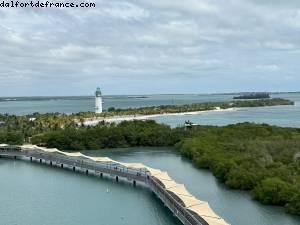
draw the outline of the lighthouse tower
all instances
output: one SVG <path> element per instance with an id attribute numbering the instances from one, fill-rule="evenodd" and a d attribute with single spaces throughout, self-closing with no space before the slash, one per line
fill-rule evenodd
<path id="1" fill-rule="evenodd" d="M 95 95 L 95 113 L 102 113 L 102 94 L 100 89 L 99 86 L 96 90 Z"/>

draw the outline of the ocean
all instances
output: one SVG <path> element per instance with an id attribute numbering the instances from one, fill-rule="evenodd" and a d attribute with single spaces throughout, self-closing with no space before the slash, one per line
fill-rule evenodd
<path id="1" fill-rule="evenodd" d="M 206 112 L 195 115 L 171 115 L 166 116 L 162 115 L 154 118 L 156 121 L 168 124 L 173 127 L 182 125 L 186 121 L 190 121 L 194 123 L 205 125 L 224 125 L 245 122 L 266 123 L 274 125 L 289 127 L 300 127 L 300 93 L 280 93 L 271 95 L 275 98 L 279 97 L 289 99 L 295 102 L 295 106 L 278 106 L 270 107 L 244 108 L 231 111 L 219 112 Z M 90 96 L 84 96 L 82 97 L 25 97 L 27 98 L 10 97 L 0 98 L 0 113 L 5 113 L 19 115 L 31 114 L 35 112 L 44 113 L 52 112 L 73 113 L 85 111 L 94 111 L 94 97 Z M 150 95 L 128 96 L 103 96 L 103 108 L 108 109 L 109 107 L 122 108 L 134 108 L 147 106 L 170 105 L 185 104 L 205 102 L 230 101 L 236 95 L 230 94 L 195 94 L 191 95 Z"/>

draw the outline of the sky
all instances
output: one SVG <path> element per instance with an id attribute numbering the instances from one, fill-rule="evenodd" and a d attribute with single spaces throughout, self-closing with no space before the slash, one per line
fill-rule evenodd
<path id="1" fill-rule="evenodd" d="M 149 0 L 95 0 L 96 8 L 0 8 L 0 96 L 92 95 L 98 85 L 105 95 L 117 94 L 216 93 L 247 91 L 300 91 L 300 0 Z"/>

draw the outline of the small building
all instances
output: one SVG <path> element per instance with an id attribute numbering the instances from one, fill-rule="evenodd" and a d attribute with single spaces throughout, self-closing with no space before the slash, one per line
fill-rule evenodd
<path id="1" fill-rule="evenodd" d="M 199 126 L 199 124 L 192 123 L 191 121 L 185 121 L 184 125 L 185 129 L 185 130 L 190 129 L 195 126 Z"/>

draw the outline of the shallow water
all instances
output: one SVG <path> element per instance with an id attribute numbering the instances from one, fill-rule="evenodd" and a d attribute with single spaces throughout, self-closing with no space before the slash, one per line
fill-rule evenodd
<path id="1" fill-rule="evenodd" d="M 195 115 L 187 115 L 165 116 L 159 116 L 153 119 L 159 122 L 168 124 L 173 127 L 182 125 L 186 121 L 191 121 L 191 122 L 203 125 L 225 125 L 246 122 L 265 123 L 279 126 L 290 127 L 300 127 L 300 94 L 275 94 L 271 97 L 277 97 L 289 99 L 295 102 L 295 105 L 291 106 L 279 106 L 265 107 L 243 108 L 238 109 L 231 111 L 209 112 L 205 112 Z"/>
<path id="2" fill-rule="evenodd" d="M 154 195 L 144 188 L 134 188 L 130 185 L 114 182 L 110 180 L 103 180 L 66 171 L 20 161 L 13 161 L 0 159 L 0 168 L 1 186 L 0 197 L 0 224 L 7 225 L 83 225 L 126 225 L 175 225 L 180 224 Z M 200 199 L 208 201 L 214 210 L 230 223 L 234 225 L 300 225 L 300 218 L 286 214 L 282 208 L 278 207 L 264 206 L 252 200 L 249 194 L 244 192 L 228 190 L 213 177 L 209 171 L 195 169 L 191 163 L 169 149 L 154 150 L 147 148 L 93 151 L 87 153 L 101 156 L 105 155 L 126 162 L 139 162 L 168 171 L 175 180 L 185 184 L 190 192 Z M 259 108 L 246 108 L 235 111 L 219 112 L 207 112 L 197 115 L 169 116 L 161 116 L 154 119 L 173 126 L 181 125 L 187 120 L 201 124 L 223 125 L 240 122 L 247 122 L 268 123 L 283 126 L 300 127 L 300 94 L 283 94 L 272 96 L 287 98 L 296 102 L 296 106 L 282 106 Z M 0 113 L 21 114 L 26 114 L 34 112 L 73 112 L 93 110 L 94 99 L 79 99 L 75 100 L 14 101 L 0 102 Z M 182 104 L 197 102 L 218 101 L 230 100 L 233 96 L 227 95 L 163 95 L 161 96 L 149 96 L 145 98 L 131 98 L 121 97 L 104 99 L 105 108 L 113 106 L 119 108 L 138 107 L 151 105 Z"/>
<path id="3" fill-rule="evenodd" d="M 296 105 L 292 106 L 259 107 L 255 108 L 243 108 L 235 111 L 217 112 L 206 112 L 195 115 L 183 115 L 161 116 L 152 118 L 159 122 L 165 123 L 173 127 L 183 125 L 185 121 L 190 121 L 197 124 L 218 125 L 223 125 L 232 124 L 240 122 L 246 122 L 267 123 L 280 126 L 293 127 L 300 127 L 300 93 L 291 94 L 287 93 L 285 94 L 273 94 L 272 97 L 277 97 L 286 98 L 295 101 Z M 83 111 L 93 111 L 94 103 L 94 99 L 83 97 L 75 100 L 65 99 L 55 99 L 48 98 L 44 100 L 34 101 L 10 101 L 0 102 L 0 113 L 19 114 L 17 115 L 27 114 L 35 112 L 63 112 L 67 113 Z M 233 95 L 220 95 L 160 95 L 146 96 L 146 98 L 135 98 L 127 96 L 104 97 L 104 110 L 110 107 L 123 108 L 173 104 L 187 104 L 200 102 L 217 101 L 227 101 L 232 100 Z"/>
<path id="4" fill-rule="evenodd" d="M 38 164 L 28 162 L 0 159 L 1 190 L 0 195 L 1 202 L 0 209 L 1 224 L 6 225 L 62 225 L 83 225 L 170 225 L 180 225 L 178 221 L 149 190 L 140 186 L 134 188 L 131 184 L 123 183 L 117 183 L 112 180 L 98 178 L 68 171 L 57 168 L 52 168 Z M 244 192 L 228 190 L 213 177 L 209 171 L 195 169 L 190 162 L 179 155 L 171 149 L 165 148 L 156 149 L 150 148 L 135 148 L 131 149 L 103 150 L 83 152 L 86 154 L 111 157 L 116 160 L 127 162 L 141 162 L 147 165 L 165 170 L 178 182 L 186 185 L 188 190 L 200 199 L 208 201 L 214 210 L 233 225 L 300 225 L 300 218 L 288 215 L 279 207 L 264 206 L 252 200 L 248 194 Z"/>
<path id="5" fill-rule="evenodd" d="M 21 115 L 28 114 L 35 112 L 39 112 L 43 113 L 50 112 L 61 112 L 68 113 L 79 112 L 94 111 L 95 101 L 93 97 L 80 97 L 73 99 L 71 99 L 68 97 L 58 99 L 56 98 L 46 97 L 48 98 L 41 99 L 37 101 L 36 98 L 27 98 L 27 100 L 17 101 L 12 100 L 10 101 L 0 101 L 0 113 L 5 113 Z M 223 95 L 218 95 L 153 95 L 145 96 L 142 98 L 131 96 L 103 96 L 103 109 L 108 109 L 109 107 L 122 108 L 133 108 L 149 106 L 187 104 L 199 102 L 216 101 L 221 101 L 228 100 L 232 99 L 233 95 Z"/>
<path id="6" fill-rule="evenodd" d="M 109 179 L 103 179 L 77 174 L 57 168 L 56 169 L 41 165 L 27 162 L 18 161 L 0 160 L 0 175 L 2 179 L 0 197 L 1 201 L 0 208 L 1 225 L 111 225 L 178 225 L 180 224 L 155 196 L 146 188 L 139 187 L 135 188 L 131 184 L 126 184 L 121 182 L 117 183 Z"/>

